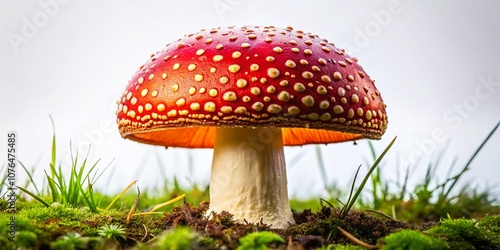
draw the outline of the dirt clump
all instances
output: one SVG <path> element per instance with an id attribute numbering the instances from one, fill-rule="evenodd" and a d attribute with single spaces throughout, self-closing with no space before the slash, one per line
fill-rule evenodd
<path id="1" fill-rule="evenodd" d="M 271 229 L 271 225 L 267 225 L 263 223 L 238 223 L 233 219 L 233 215 L 227 212 L 217 213 L 212 213 L 209 220 L 205 215 L 209 205 L 207 201 L 195 207 L 185 202 L 183 206 L 177 207 L 170 213 L 166 213 L 162 221 L 163 225 L 167 227 L 188 226 L 202 235 L 213 239 L 217 249 L 222 247 L 233 249 L 238 246 L 240 238 L 251 232 L 269 231 L 280 234 L 288 243 L 275 247 L 285 249 L 290 246 L 296 249 L 312 249 L 331 244 L 354 244 L 352 240 L 347 237 L 340 231 L 339 227 L 345 230 L 361 241 L 376 246 L 378 239 L 402 229 L 426 230 L 435 224 L 417 225 L 382 217 L 369 212 L 357 211 L 350 211 L 343 219 L 339 218 L 340 209 L 324 206 L 317 212 L 306 210 L 294 213 L 295 224 L 286 229 Z M 209 249 L 215 246 L 203 246 L 199 249 Z"/>

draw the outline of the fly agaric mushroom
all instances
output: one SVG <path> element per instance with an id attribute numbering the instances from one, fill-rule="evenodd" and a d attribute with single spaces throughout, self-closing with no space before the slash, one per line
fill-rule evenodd
<path id="1" fill-rule="evenodd" d="M 364 138 L 380 139 L 387 127 L 386 107 L 373 81 L 358 63 L 356 58 L 348 56 L 344 51 L 316 35 L 287 27 L 283 29 L 272 26 L 231 26 L 226 28 L 216 28 L 187 35 L 154 54 L 133 76 L 118 102 L 117 121 L 121 135 L 125 138 L 144 143 L 172 147 L 199 148 L 214 148 L 210 189 L 210 211 L 220 212 L 225 210 L 233 214 L 235 219 L 269 224 L 274 228 L 285 228 L 294 223 L 288 199 L 286 172 L 283 145 L 297 145 L 340 142 Z"/>

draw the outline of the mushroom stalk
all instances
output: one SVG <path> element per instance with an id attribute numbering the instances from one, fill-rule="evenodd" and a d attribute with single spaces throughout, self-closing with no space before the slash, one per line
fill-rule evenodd
<path id="1" fill-rule="evenodd" d="M 289 204 L 285 162 L 281 129 L 277 128 L 217 128 L 215 142 L 210 185 L 210 211 L 221 212 L 225 210 L 233 214 L 235 219 L 255 223 L 262 221 L 274 228 L 286 228 L 291 224 L 295 224 Z"/>

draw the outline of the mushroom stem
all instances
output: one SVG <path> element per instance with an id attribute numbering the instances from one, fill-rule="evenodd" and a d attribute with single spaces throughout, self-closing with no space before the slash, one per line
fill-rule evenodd
<path id="1" fill-rule="evenodd" d="M 244 218 L 247 222 L 256 223 L 261 221 L 269 225 L 273 228 L 286 228 L 291 224 L 295 224 L 289 204 L 285 162 L 281 129 L 277 128 L 217 128 L 214 150 L 210 187 L 210 208 L 208 213 L 227 211 L 234 215 L 235 219 L 241 222 Z"/>

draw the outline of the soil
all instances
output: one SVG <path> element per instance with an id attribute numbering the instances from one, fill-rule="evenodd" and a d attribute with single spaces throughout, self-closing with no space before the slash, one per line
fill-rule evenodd
<path id="1" fill-rule="evenodd" d="M 180 226 L 188 226 L 197 232 L 215 240 L 217 248 L 235 249 L 238 245 L 239 239 L 249 233 L 266 230 L 277 233 L 287 240 L 287 244 L 274 245 L 278 249 L 313 249 L 330 244 L 349 244 L 353 245 L 360 244 L 347 237 L 340 231 L 339 227 L 345 230 L 364 243 L 375 246 L 380 238 L 402 229 L 414 229 L 422 231 L 434 226 L 437 222 L 422 224 L 411 224 L 380 216 L 370 212 L 350 211 L 343 219 L 339 218 L 340 209 L 324 206 L 318 213 L 310 210 L 294 213 L 295 224 L 286 229 L 271 229 L 270 225 L 259 223 L 255 224 L 247 223 L 236 223 L 230 213 L 224 212 L 217 214 L 212 214 L 214 219 L 208 220 L 204 216 L 208 208 L 208 201 L 195 207 L 185 202 L 183 206 L 177 207 L 170 213 L 165 214 L 158 226 L 169 228 Z M 200 245 L 198 249 L 213 249 L 213 244 L 209 246 Z M 148 241 L 147 237 L 141 241 Z"/>

